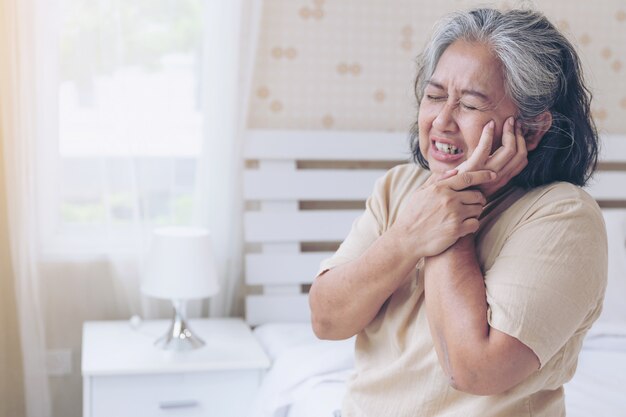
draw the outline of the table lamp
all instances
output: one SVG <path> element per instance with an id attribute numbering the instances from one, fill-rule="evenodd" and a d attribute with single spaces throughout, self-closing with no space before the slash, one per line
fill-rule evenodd
<path id="1" fill-rule="evenodd" d="M 210 297 L 219 291 L 218 277 L 213 254 L 210 233 L 205 229 L 172 227 L 154 229 L 151 245 L 144 264 L 141 290 L 144 294 L 156 298 L 173 300 L 174 316 L 169 329 L 166 334 L 155 342 L 156 346 L 166 350 L 189 350 L 198 348 L 204 345 L 203 341 L 192 333 L 186 322 L 186 301 L 192 299 L 200 299 Z"/>

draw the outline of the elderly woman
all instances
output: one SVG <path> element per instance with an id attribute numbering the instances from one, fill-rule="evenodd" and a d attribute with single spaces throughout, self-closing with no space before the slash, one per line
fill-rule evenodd
<path id="1" fill-rule="evenodd" d="M 322 339 L 342 339 L 356 335 L 356 372 L 349 384 L 342 408 L 342 417 L 365 416 L 565 416 L 563 384 L 573 376 L 583 337 L 600 313 L 607 275 L 607 243 L 602 215 L 595 201 L 581 189 L 596 166 L 598 137 L 590 113 L 590 95 L 583 82 L 579 59 L 571 43 L 542 15 L 536 11 L 479 9 L 450 15 L 439 24 L 420 59 L 415 91 L 420 106 L 411 142 L 416 163 L 397 166 L 378 181 L 364 211 L 335 255 L 323 263 L 309 295 L 315 333 Z"/>

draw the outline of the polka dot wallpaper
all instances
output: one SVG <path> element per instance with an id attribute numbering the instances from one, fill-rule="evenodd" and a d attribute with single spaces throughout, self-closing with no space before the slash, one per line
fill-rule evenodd
<path id="1" fill-rule="evenodd" d="M 416 56 L 424 45 L 434 23 L 447 12 L 486 3 L 468 0 L 428 1 L 410 0 L 265 0 L 254 76 L 249 123 L 250 128 L 314 129 L 340 129 L 407 131 L 412 122 L 416 107 L 413 91 Z M 524 4 L 543 11 L 576 45 L 583 60 L 587 78 L 594 95 L 593 113 L 601 132 L 626 133 L 626 0 L 606 0 L 595 2 L 584 0 L 537 0 L 533 2 L 500 1 L 492 4 L 504 8 Z"/>

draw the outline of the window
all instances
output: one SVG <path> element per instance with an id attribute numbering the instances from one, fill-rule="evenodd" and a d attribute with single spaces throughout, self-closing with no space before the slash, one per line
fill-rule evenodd
<path id="1" fill-rule="evenodd" d="M 202 0 L 61 0 L 58 30 L 58 89 L 55 97 L 58 108 L 55 133 L 45 137 L 59 139 L 42 156 L 48 188 L 42 210 L 47 250 L 55 251 L 67 247 L 96 248 L 102 244 L 124 244 L 139 222 L 149 225 L 176 224 L 182 225 L 190 223 L 193 211 L 195 189 L 198 176 L 198 159 L 202 151 L 202 105 L 201 101 L 202 71 Z"/>

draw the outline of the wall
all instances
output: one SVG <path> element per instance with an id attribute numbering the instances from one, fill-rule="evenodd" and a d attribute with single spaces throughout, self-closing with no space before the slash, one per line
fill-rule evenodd
<path id="1" fill-rule="evenodd" d="M 406 131 L 411 124 L 416 105 L 412 90 L 415 57 L 420 52 L 435 21 L 449 11 L 486 3 L 465 0 L 429 2 L 412 0 L 266 0 L 254 82 L 249 125 L 254 128 L 317 129 L 357 129 Z M 608 0 L 593 2 L 582 0 L 539 0 L 534 2 L 536 8 L 543 11 L 577 46 L 584 63 L 587 77 L 594 93 L 593 111 L 598 126 L 602 132 L 626 133 L 626 3 L 622 0 Z M 501 1 L 492 4 L 507 6 L 521 3 Z"/>

